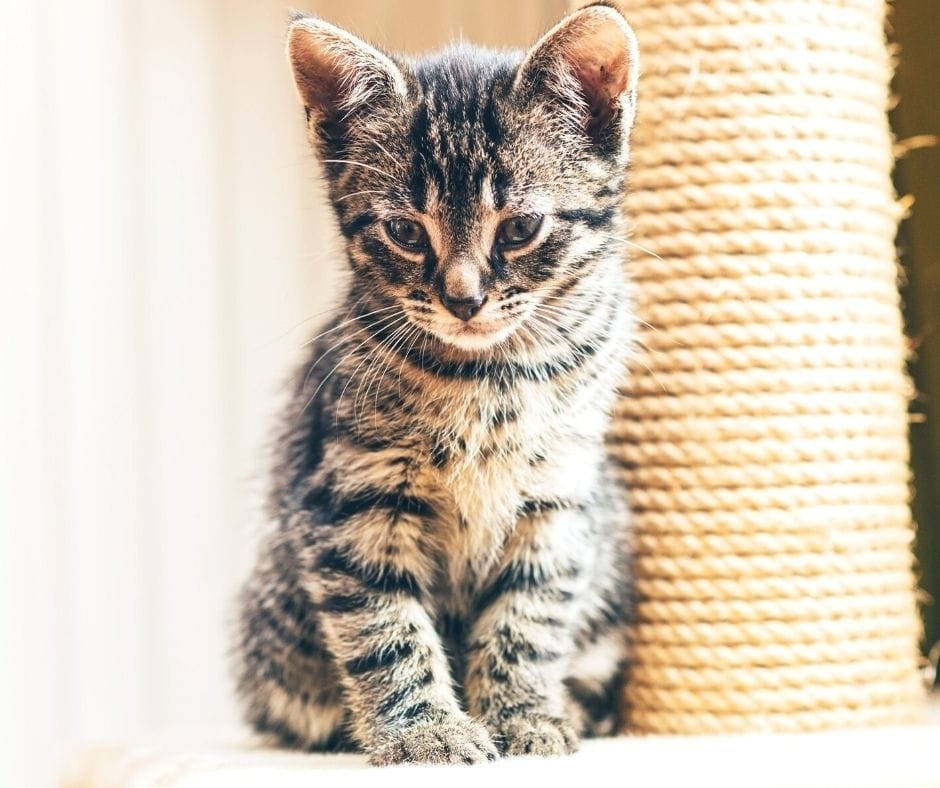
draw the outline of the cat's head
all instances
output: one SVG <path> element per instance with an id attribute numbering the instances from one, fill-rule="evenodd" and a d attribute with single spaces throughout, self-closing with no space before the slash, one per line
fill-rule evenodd
<path id="1" fill-rule="evenodd" d="M 528 52 L 493 52 L 461 45 L 418 60 L 385 53 L 341 29 L 315 18 L 296 16 L 289 29 L 288 53 L 314 148 L 323 165 L 358 291 L 370 295 L 371 305 L 400 305 L 409 320 L 450 346 L 473 352 L 494 347 L 516 333 L 540 309 L 562 313 L 564 292 L 591 273 L 592 265 L 619 252 L 620 210 L 630 128 L 634 117 L 637 58 L 636 38 L 620 12 L 602 2 L 573 13 L 540 39 Z"/>

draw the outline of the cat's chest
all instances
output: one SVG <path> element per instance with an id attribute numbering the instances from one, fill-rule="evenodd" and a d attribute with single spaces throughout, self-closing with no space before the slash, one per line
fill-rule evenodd
<path id="1" fill-rule="evenodd" d="M 544 472 L 543 462 L 550 446 L 558 443 L 562 425 L 558 423 L 557 403 L 549 396 L 533 396 L 527 403 L 519 392 L 500 400 L 485 400 L 468 414 L 456 419 L 452 427 L 455 450 L 442 475 L 442 481 L 453 500 L 456 513 L 466 521 L 464 531 L 469 534 L 479 531 L 486 533 L 499 531 L 513 516 L 529 490 Z"/>
<path id="2" fill-rule="evenodd" d="M 564 494 L 580 485 L 582 490 L 592 487 L 599 449 L 591 437 L 599 432 L 592 420 L 580 420 L 577 413 L 568 412 L 557 400 L 535 392 L 523 392 L 487 407 L 472 409 L 473 418 L 465 417 L 452 426 L 456 449 L 438 477 L 450 509 L 439 524 L 441 544 L 441 577 L 444 594 L 456 608 L 465 606 L 499 564 L 513 536 L 513 529 L 527 502 Z"/>

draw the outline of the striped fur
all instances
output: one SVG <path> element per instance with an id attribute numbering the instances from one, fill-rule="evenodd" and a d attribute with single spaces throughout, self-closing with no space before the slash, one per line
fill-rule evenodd
<path id="1" fill-rule="evenodd" d="M 625 657 L 624 624 L 629 594 L 627 512 L 605 456 L 604 435 L 631 334 L 631 298 L 620 268 L 624 243 L 621 212 L 636 72 L 635 42 L 620 14 L 598 4 L 568 17 L 525 55 L 459 47 L 415 62 L 388 56 L 320 20 L 298 17 L 291 26 L 289 50 L 313 145 L 321 159 L 352 272 L 343 308 L 316 340 L 296 377 L 276 449 L 271 512 L 274 527 L 243 593 L 238 641 L 238 686 L 250 723 L 284 743 L 314 749 L 362 747 L 374 762 L 473 762 L 504 753 L 558 754 L 575 750 L 579 735 L 609 731 L 614 723 L 614 700 Z M 535 238 L 508 249 L 493 241 L 507 216 L 544 216 Z M 400 216 L 420 223 L 428 237 L 427 249 L 400 248 L 384 223 Z M 446 294 L 476 289 L 487 298 L 473 319 L 460 319 L 443 307 Z"/>

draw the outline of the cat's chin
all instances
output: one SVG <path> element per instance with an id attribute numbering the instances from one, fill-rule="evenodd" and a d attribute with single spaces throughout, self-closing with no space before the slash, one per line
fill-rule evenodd
<path id="1" fill-rule="evenodd" d="M 514 332 L 514 326 L 503 325 L 492 328 L 476 326 L 471 322 L 465 324 L 458 329 L 439 334 L 439 338 L 445 343 L 464 351 L 479 352 L 490 349 L 506 340 Z"/>

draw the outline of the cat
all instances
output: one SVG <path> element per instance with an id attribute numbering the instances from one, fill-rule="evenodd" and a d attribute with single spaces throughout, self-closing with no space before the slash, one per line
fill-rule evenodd
<path id="1" fill-rule="evenodd" d="M 288 53 L 313 149 L 319 158 L 346 249 L 351 278 L 341 314 L 320 334 L 295 378 L 275 449 L 270 533 L 240 599 L 236 680 L 248 722 L 281 743 L 313 750 L 365 749 L 371 763 L 475 763 L 506 754 L 559 755 L 575 751 L 580 737 L 613 731 L 627 650 L 626 625 L 631 596 L 628 510 L 604 448 L 605 431 L 633 337 L 631 289 L 622 271 L 625 178 L 636 98 L 637 48 L 633 32 L 615 6 L 601 1 L 570 14 L 526 52 L 492 51 L 460 45 L 417 60 L 391 55 L 320 19 L 295 14 L 288 32 Z"/>

